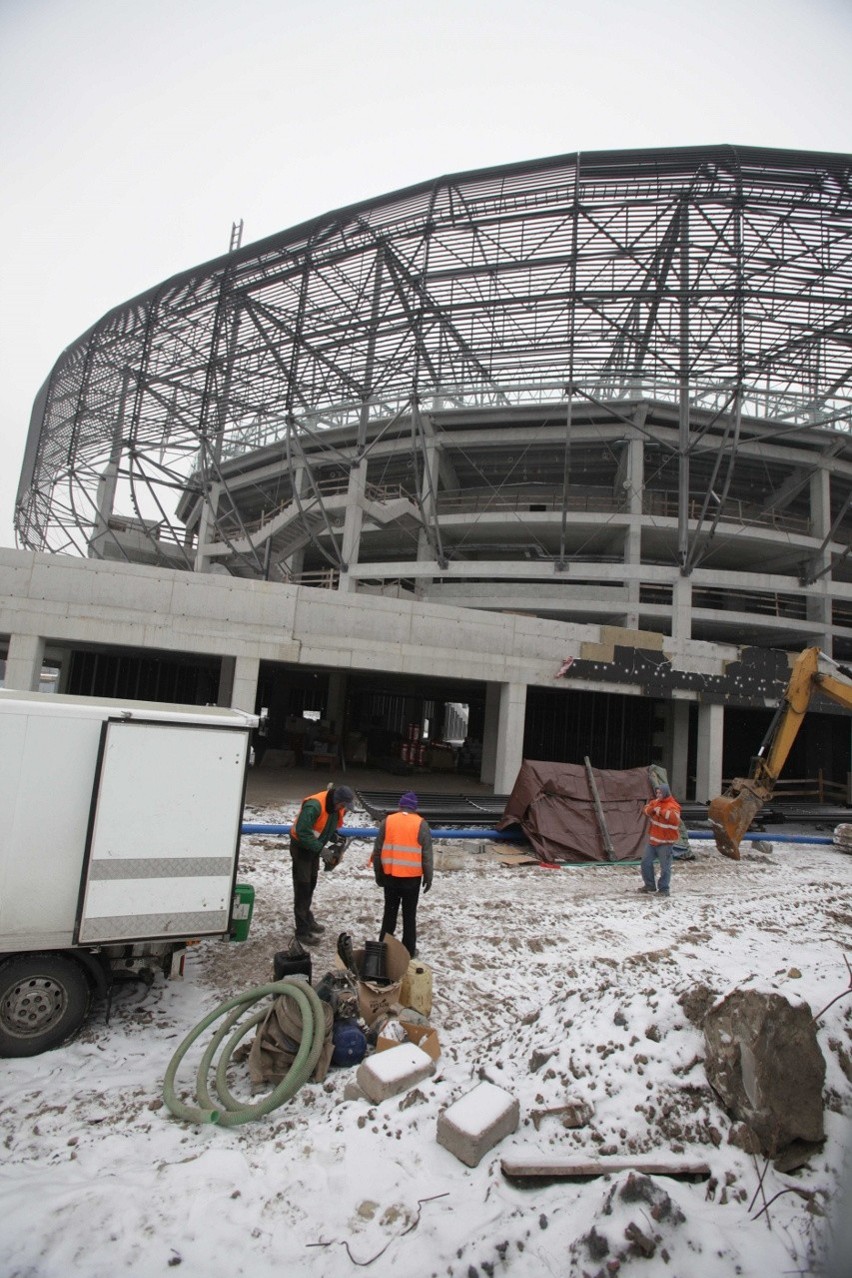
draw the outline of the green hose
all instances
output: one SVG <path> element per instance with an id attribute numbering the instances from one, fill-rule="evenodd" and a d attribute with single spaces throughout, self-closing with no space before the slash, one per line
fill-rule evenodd
<path id="1" fill-rule="evenodd" d="M 163 1099 L 170 1112 L 178 1118 L 197 1123 L 213 1123 L 223 1126 L 236 1126 L 267 1114 L 292 1097 L 313 1073 L 325 1039 L 325 1008 L 311 986 L 304 980 L 285 978 L 280 981 L 257 987 L 222 1004 L 201 1021 L 182 1042 L 170 1061 L 163 1083 Z M 263 1008 L 234 1030 L 223 1049 L 217 1066 L 215 1087 L 218 1103 L 211 1097 L 207 1076 L 219 1045 L 249 1005 L 269 995 L 275 997 L 286 995 L 294 999 L 300 1011 L 303 1029 L 300 1045 L 290 1069 L 274 1090 L 255 1105 L 245 1104 L 234 1097 L 226 1085 L 226 1075 L 232 1054 L 243 1037 L 268 1014 L 269 1007 Z M 175 1091 L 175 1078 L 184 1056 L 191 1045 L 211 1024 L 226 1013 L 230 1013 L 205 1050 L 197 1070 L 196 1088 L 199 1105 L 188 1105 L 178 1098 Z"/>

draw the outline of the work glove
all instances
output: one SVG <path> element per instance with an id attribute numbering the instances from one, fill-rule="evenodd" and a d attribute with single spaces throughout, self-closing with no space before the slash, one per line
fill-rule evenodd
<path id="1" fill-rule="evenodd" d="M 424 893 L 428 892 L 432 885 L 432 879 L 428 880 L 424 880 L 423 889 Z"/>
<path id="2" fill-rule="evenodd" d="M 334 836 L 320 854 L 323 861 L 323 867 L 325 871 L 332 871 L 339 864 L 343 857 L 346 847 L 347 839 L 339 836 Z"/>

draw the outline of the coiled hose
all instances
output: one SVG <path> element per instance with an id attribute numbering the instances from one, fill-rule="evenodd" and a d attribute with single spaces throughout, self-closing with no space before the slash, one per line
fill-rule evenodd
<path id="1" fill-rule="evenodd" d="M 184 1039 L 170 1061 L 163 1083 L 163 1101 L 176 1118 L 200 1124 L 212 1123 L 229 1127 L 241 1125 L 271 1112 L 293 1096 L 312 1074 L 323 1046 L 325 1035 L 325 1013 L 323 1004 L 307 981 L 285 977 L 280 981 L 259 986 L 223 1003 L 200 1022 Z M 300 1011 L 303 1029 L 300 1045 L 290 1069 L 275 1089 L 256 1104 L 246 1104 L 233 1096 L 227 1087 L 226 1076 L 232 1054 L 243 1037 L 268 1014 L 269 1008 L 264 1007 L 235 1029 L 222 1050 L 215 1072 L 215 1087 L 218 1103 L 212 1098 L 208 1084 L 208 1073 L 219 1045 L 250 1005 L 268 996 L 277 997 L 285 994 L 294 999 Z M 196 1075 L 197 1105 L 189 1105 L 178 1098 L 175 1089 L 176 1075 L 187 1050 L 207 1028 L 223 1015 L 227 1017 L 203 1053 Z"/>

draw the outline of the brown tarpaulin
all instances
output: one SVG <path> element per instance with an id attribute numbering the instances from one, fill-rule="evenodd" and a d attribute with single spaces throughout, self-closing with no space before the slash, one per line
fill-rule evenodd
<path id="1" fill-rule="evenodd" d="M 519 823 L 541 861 L 609 861 L 585 766 L 544 761 L 524 760 L 497 829 Z M 628 770 L 591 769 L 613 849 L 612 861 L 634 861 L 642 858 L 649 824 L 642 810 L 653 794 L 647 766 Z"/>

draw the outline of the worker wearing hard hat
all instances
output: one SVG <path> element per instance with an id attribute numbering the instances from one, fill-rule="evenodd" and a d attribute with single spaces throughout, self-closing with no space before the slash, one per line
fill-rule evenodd
<path id="1" fill-rule="evenodd" d="M 433 875 L 433 853 L 431 832 L 427 823 L 417 812 L 419 797 L 412 791 L 407 791 L 400 798 L 397 811 L 388 814 L 380 824 L 371 858 L 377 883 L 384 888 L 384 912 L 379 939 L 395 933 L 400 906 L 403 914 L 403 931 L 402 942 L 412 958 L 416 955 L 416 917 L 421 885 L 424 892 L 430 891 Z"/>

